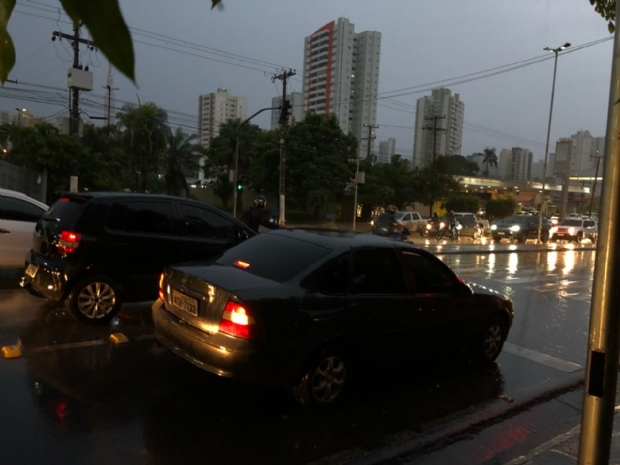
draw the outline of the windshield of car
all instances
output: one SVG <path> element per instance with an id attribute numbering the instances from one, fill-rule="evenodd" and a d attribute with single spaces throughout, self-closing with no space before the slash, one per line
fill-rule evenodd
<path id="1" fill-rule="evenodd" d="M 581 226 L 582 224 L 582 220 L 570 219 L 564 219 L 560 224 L 560 225 L 567 226 Z"/>
<path id="2" fill-rule="evenodd" d="M 255 275 L 278 282 L 284 282 L 289 280 L 325 255 L 329 254 L 332 250 L 315 244 L 274 234 L 260 234 L 227 251 L 218 259 L 217 263 L 238 268 Z"/>
<path id="3" fill-rule="evenodd" d="M 516 215 L 507 218 L 502 222 L 509 223 L 518 223 L 523 224 L 537 221 L 537 217 L 528 216 L 524 215 Z"/>

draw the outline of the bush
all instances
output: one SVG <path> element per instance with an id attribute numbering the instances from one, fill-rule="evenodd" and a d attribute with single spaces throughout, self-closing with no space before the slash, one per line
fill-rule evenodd
<path id="1" fill-rule="evenodd" d="M 464 194 L 451 194 L 443 204 L 442 207 L 448 211 L 462 212 L 477 213 L 479 209 L 480 198 L 476 195 Z"/>
<path id="2" fill-rule="evenodd" d="M 518 205 L 516 200 L 513 197 L 509 196 L 487 201 L 486 206 L 486 215 L 489 220 L 498 219 L 504 218 L 513 215 Z"/>

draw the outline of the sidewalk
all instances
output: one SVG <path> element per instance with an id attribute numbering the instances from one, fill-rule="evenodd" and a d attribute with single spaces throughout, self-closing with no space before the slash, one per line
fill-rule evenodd
<path id="1" fill-rule="evenodd" d="M 579 450 L 580 428 L 579 424 L 534 449 L 524 455 L 514 459 L 504 465 L 570 465 L 577 464 Z M 611 445 L 609 464 L 616 465 L 620 464 L 620 414 L 620 406 L 616 406 Z M 617 393 L 616 398 L 616 404 L 620 404 L 620 397 Z"/>

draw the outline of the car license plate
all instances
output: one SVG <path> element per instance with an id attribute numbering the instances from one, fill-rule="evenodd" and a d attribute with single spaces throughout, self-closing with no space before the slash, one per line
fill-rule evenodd
<path id="1" fill-rule="evenodd" d="M 565 234 L 563 233 L 558 233 L 557 236 L 562 237 L 564 237 Z"/>
<path id="2" fill-rule="evenodd" d="M 39 267 L 38 266 L 33 264 L 29 264 L 25 271 L 26 275 L 33 279 L 37 273 Z"/>
<path id="3" fill-rule="evenodd" d="M 172 290 L 172 301 L 175 306 L 193 315 L 197 315 L 197 310 L 198 304 L 197 300 L 175 290 Z"/>
<path id="4" fill-rule="evenodd" d="M 497 232 L 497 235 L 501 236 L 505 235 L 505 232 Z"/>

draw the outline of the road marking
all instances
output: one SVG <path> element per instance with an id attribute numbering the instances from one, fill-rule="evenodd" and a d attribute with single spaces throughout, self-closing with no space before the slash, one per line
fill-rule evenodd
<path id="1" fill-rule="evenodd" d="M 48 352 L 58 350 L 80 348 L 89 347 L 107 344 L 109 342 L 105 340 L 96 340 L 94 341 L 89 341 L 70 343 L 60 344 L 49 346 L 45 346 L 34 348 L 30 350 L 27 350 L 27 352 L 35 353 L 42 352 Z"/>
<path id="2" fill-rule="evenodd" d="M 529 349 L 506 342 L 505 341 L 503 348 L 504 351 L 513 355 L 521 357 L 549 367 L 554 368 L 567 373 L 573 373 L 583 368 L 581 365 L 564 360 Z"/>

